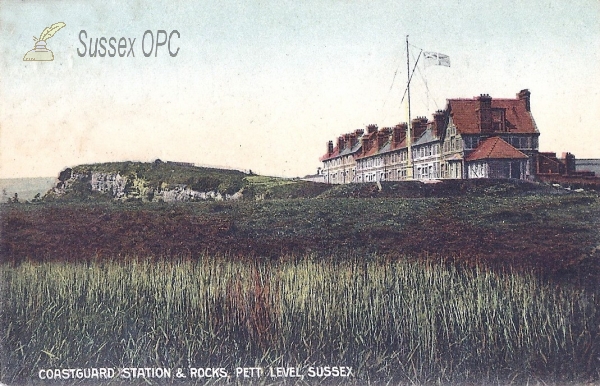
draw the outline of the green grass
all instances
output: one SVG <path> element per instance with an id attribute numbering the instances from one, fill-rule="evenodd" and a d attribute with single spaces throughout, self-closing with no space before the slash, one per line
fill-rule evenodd
<path id="1" fill-rule="evenodd" d="M 3 233 L 0 242 L 0 261 L 48 260 L 75 261 L 97 257 L 108 259 L 123 259 L 127 256 L 195 257 L 204 252 L 237 256 L 277 258 L 283 254 L 317 254 L 321 257 L 377 254 L 395 257 L 437 255 L 470 265 L 482 262 L 491 267 L 530 268 L 569 280 L 574 275 L 584 273 L 591 285 L 597 283 L 600 257 L 597 247 L 600 243 L 600 201 L 597 197 L 575 194 L 566 196 L 471 197 L 443 198 L 335 198 L 251 200 L 189 203 L 59 202 L 0 205 L 0 227 Z"/>
<path id="2" fill-rule="evenodd" d="M 8 384 L 36 381 L 39 368 L 108 367 L 155 367 L 222 366 L 232 375 L 234 366 L 284 366 L 335 365 L 352 366 L 358 383 L 385 381 L 415 383 L 599 382 L 598 359 L 600 352 L 600 315 L 598 290 L 585 290 L 549 284 L 527 273 L 500 273 L 425 262 L 386 259 L 382 257 L 351 258 L 338 255 L 324 261 L 310 256 L 285 258 L 275 261 L 202 256 L 197 260 L 175 260 L 74 263 L 27 263 L 2 265 L 2 366 L 0 380 Z"/>
<path id="3" fill-rule="evenodd" d="M 90 182 L 92 173 L 118 174 L 128 180 L 124 190 L 129 199 L 135 200 L 152 201 L 153 193 L 184 185 L 196 191 L 203 192 L 211 191 L 230 195 L 242 191 L 245 199 L 313 197 L 330 188 L 330 186 L 294 179 L 254 175 L 235 170 L 200 167 L 161 162 L 146 163 L 129 161 L 79 165 L 61 172 L 59 179 L 66 182 L 71 176 L 71 172 L 80 176 L 79 180 L 68 184 L 67 195 L 57 197 L 51 194 L 46 197 L 46 201 L 58 199 L 65 201 L 90 200 L 98 201 L 113 198 L 108 195 L 92 191 Z"/>
<path id="4" fill-rule="evenodd" d="M 166 162 L 145 163 L 141 162 L 112 162 L 106 163 L 79 165 L 72 169 L 75 174 L 88 174 L 93 172 L 110 173 L 118 173 L 132 181 L 136 179 L 142 180 L 145 187 L 157 189 L 169 189 L 176 185 L 185 184 L 198 191 L 216 191 L 229 194 L 235 193 L 244 186 L 244 178 L 247 174 L 237 170 L 231 170 L 191 166 L 183 166 Z M 89 182 L 85 181 L 84 188 Z"/>

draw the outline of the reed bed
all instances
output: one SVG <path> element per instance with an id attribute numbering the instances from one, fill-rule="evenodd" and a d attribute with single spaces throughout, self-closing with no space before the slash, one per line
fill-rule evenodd
<path id="1" fill-rule="evenodd" d="M 429 262 L 391 260 L 380 257 L 317 259 L 311 256 L 282 258 L 278 260 L 257 260 L 204 256 L 194 260 L 131 260 L 126 262 L 48 263 L 25 263 L 2 266 L 1 311 L 2 338 L 1 381 L 8 384 L 36 381 L 38 369 L 86 367 L 225 367 L 231 375 L 236 366 L 351 366 L 357 383 L 511 383 L 536 382 L 553 383 L 600 381 L 600 327 L 599 292 L 544 282 L 532 274 L 492 272 L 475 268 L 461 268 Z"/>

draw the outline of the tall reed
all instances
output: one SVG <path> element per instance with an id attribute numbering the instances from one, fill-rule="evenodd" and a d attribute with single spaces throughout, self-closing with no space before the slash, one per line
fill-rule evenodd
<path id="1" fill-rule="evenodd" d="M 40 368 L 105 367 L 157 367 L 217 366 L 228 368 L 231 374 L 234 366 L 285 366 L 334 365 L 352 366 L 358 381 L 430 382 L 599 381 L 600 321 L 599 293 L 543 282 L 533 275 L 520 273 L 498 273 L 431 263 L 386 259 L 377 257 L 316 259 L 310 256 L 261 261 L 204 256 L 198 259 L 81 263 L 26 263 L 2 266 L 2 362 L 1 381 L 7 383 L 35 379 Z"/>

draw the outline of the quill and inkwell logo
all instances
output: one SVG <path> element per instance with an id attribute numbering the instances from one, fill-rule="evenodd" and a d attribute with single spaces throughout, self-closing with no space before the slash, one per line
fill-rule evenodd
<path id="1" fill-rule="evenodd" d="M 34 36 L 35 45 L 34 48 L 26 53 L 22 61 L 53 61 L 54 57 L 53 52 L 47 48 L 47 44 L 46 41 L 52 37 L 57 32 L 61 29 L 67 25 L 62 22 L 58 22 L 44 29 L 39 38 Z"/>

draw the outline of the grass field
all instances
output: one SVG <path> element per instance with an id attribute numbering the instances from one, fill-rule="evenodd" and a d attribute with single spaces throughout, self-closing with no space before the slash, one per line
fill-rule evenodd
<path id="1" fill-rule="evenodd" d="M 391 260 L 380 257 L 321 260 L 309 256 L 271 260 L 243 260 L 203 255 L 199 260 L 162 260 L 153 262 L 25 263 L 14 266 L 4 264 L 2 272 L 3 330 L 2 382 L 9 384 L 36 381 L 38 369 L 88 367 L 224 367 L 232 377 L 236 366 L 299 366 L 305 373 L 308 366 L 337 365 L 352 367 L 355 382 L 430 383 L 582 382 L 599 381 L 600 319 L 599 291 L 587 291 L 568 286 L 556 287 L 525 273 L 496 273 L 427 262 Z M 262 378 L 257 381 L 268 384 L 274 379 Z M 199 383 L 215 380 L 199 379 Z"/>
<path id="2" fill-rule="evenodd" d="M 351 254 L 422 257 L 431 254 L 469 265 L 482 263 L 503 268 L 529 268 L 563 276 L 599 272 L 600 238 L 600 200 L 596 195 L 573 194 L 564 196 L 546 195 L 532 195 L 505 197 L 474 197 L 467 195 L 451 198 L 326 198 L 225 202 L 208 202 L 175 204 L 100 202 L 92 203 L 68 202 L 10 205 L 0 207 L 0 228 L 3 234 L 0 240 L 0 259 L 13 262 L 28 260 L 80 261 L 84 259 L 116 259 L 152 256 L 193 257 L 201 253 L 247 257 L 277 258 L 287 254 L 330 256 Z"/>
<path id="3" fill-rule="evenodd" d="M 389 197 L 354 198 L 370 193 L 360 187 L 359 192 L 338 192 L 327 197 L 191 203 L 51 202 L 0 205 L 1 326 L 0 382 L 10 385 L 39 382 L 39 369 L 98 367 L 223 367 L 231 377 L 238 366 L 299 366 L 305 375 L 309 366 L 352 366 L 354 383 L 466 383 L 475 384 L 600 382 L 600 280 L 600 200 L 595 194 L 526 194 L 411 198 Z M 255 178 L 254 185 L 264 184 L 271 192 L 293 185 Z M 299 382 L 326 383 L 336 379 L 316 378 Z M 270 384 L 277 381 L 264 376 L 257 383 Z M 197 383 L 220 382 L 204 378 Z"/>

